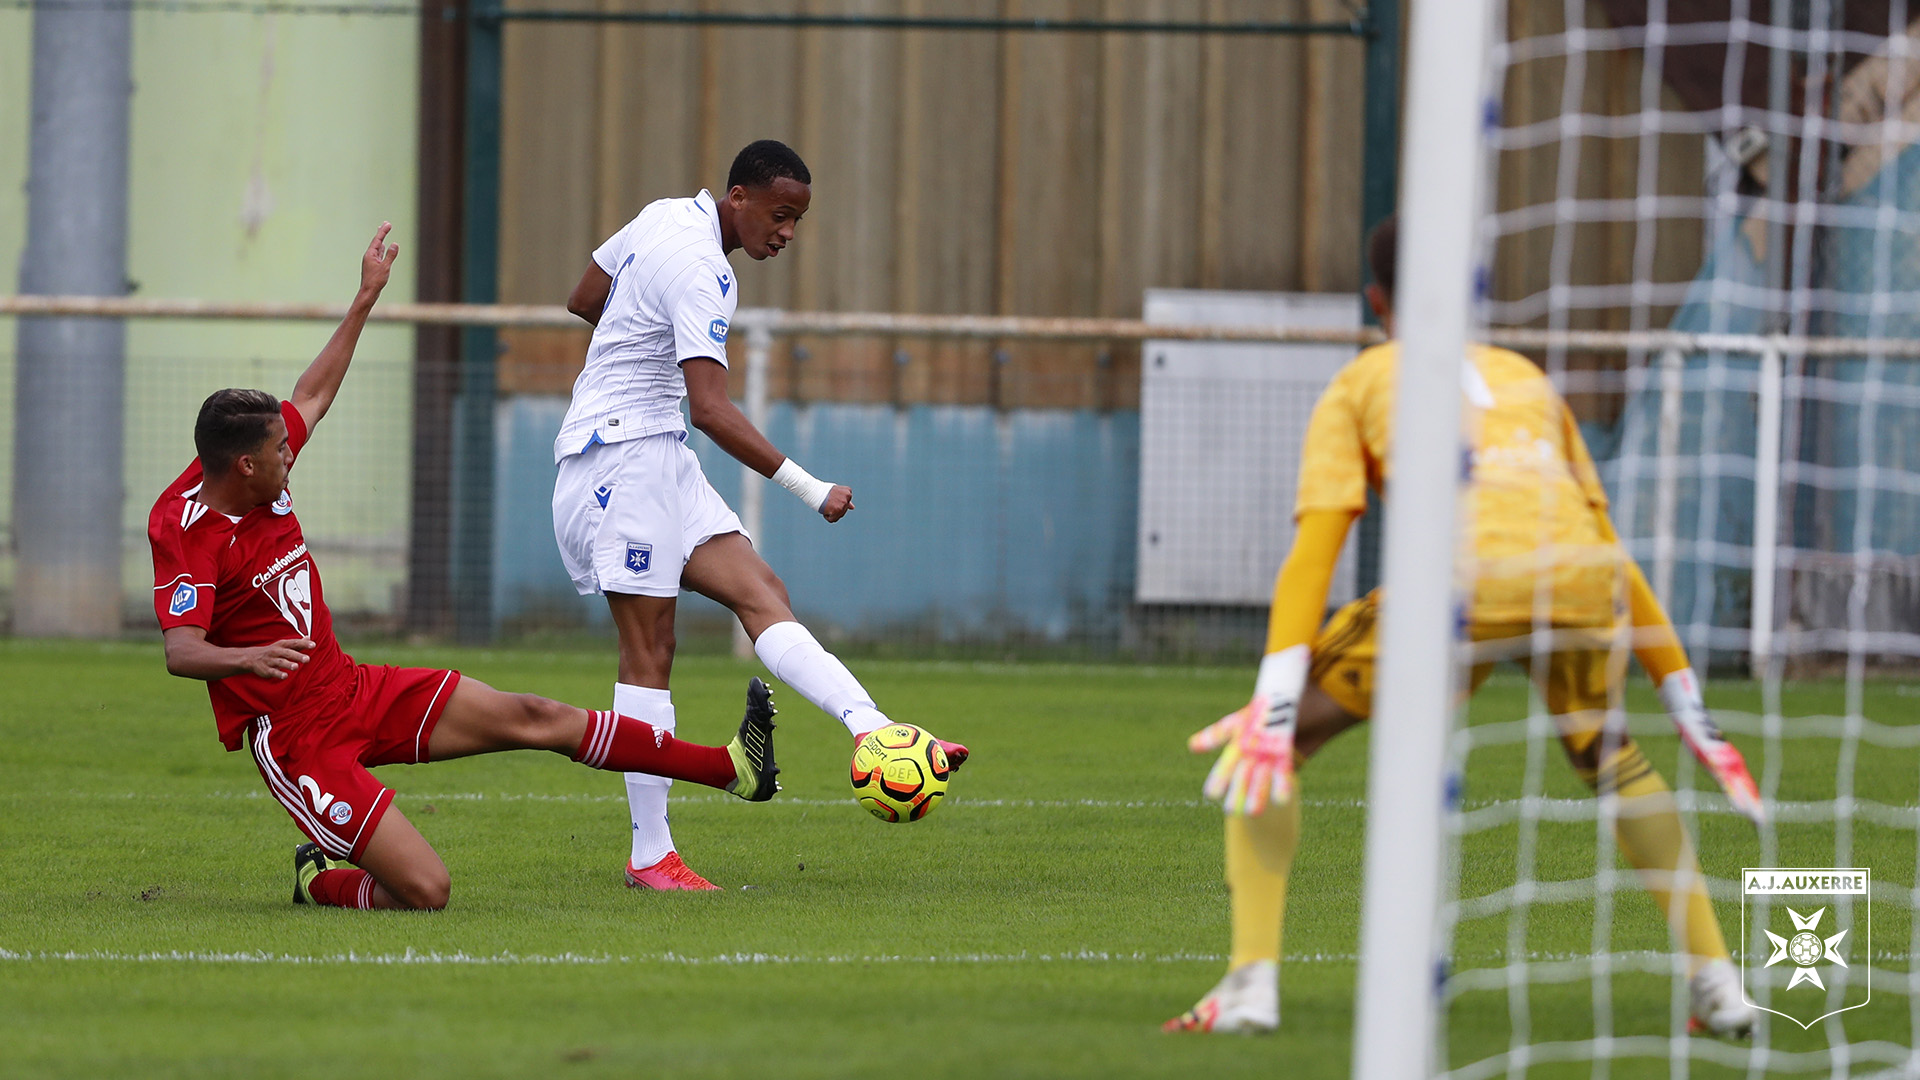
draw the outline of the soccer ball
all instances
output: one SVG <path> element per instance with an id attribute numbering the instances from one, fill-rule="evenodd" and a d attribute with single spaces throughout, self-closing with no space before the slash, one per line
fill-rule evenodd
<path id="1" fill-rule="evenodd" d="M 946 793 L 951 769 L 943 748 L 929 732 L 909 724 L 891 724 L 867 734 L 856 747 L 851 761 L 851 781 L 857 801 L 877 818 L 892 823 L 918 821 L 931 812 Z"/>

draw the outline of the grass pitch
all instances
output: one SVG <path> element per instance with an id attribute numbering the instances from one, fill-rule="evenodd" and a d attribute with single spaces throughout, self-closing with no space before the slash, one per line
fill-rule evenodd
<path id="1" fill-rule="evenodd" d="M 726 890 L 698 895 L 643 894 L 620 887 L 627 819 L 619 780 L 535 751 L 379 771 L 453 872 L 453 904 L 443 913 L 362 913 L 291 906 L 290 851 L 300 837 L 243 754 L 221 752 L 201 687 L 165 676 L 157 646 L 0 643 L 0 1038 L 6 1075 L 307 1076 L 348 1069 L 417 1076 L 1340 1076 L 1348 1071 L 1364 809 L 1365 732 L 1337 740 L 1305 773 L 1306 816 L 1288 912 L 1282 1032 L 1265 1039 L 1167 1036 L 1156 1030 L 1219 977 L 1229 936 L 1217 812 L 1196 799 L 1207 762 L 1181 752 L 1186 733 L 1245 700 L 1250 670 L 866 662 L 855 667 L 888 711 L 974 748 L 945 806 L 921 824 L 883 826 L 853 805 L 844 776 L 849 743 L 837 725 L 779 686 L 784 793 L 756 806 L 685 785 L 675 790 L 675 832 L 688 861 Z M 378 646 L 355 651 L 360 660 L 455 667 L 492 684 L 597 706 L 610 693 L 611 650 L 452 652 Z M 1920 764 L 1913 751 L 1872 751 L 1846 763 L 1828 739 L 1780 753 L 1786 798 L 1831 798 L 1836 775 L 1851 771 L 1858 796 L 1911 808 Z M 750 664 L 690 657 L 674 673 L 681 735 L 721 742 L 736 723 Z M 1822 1055 L 1835 1040 L 1909 1042 L 1908 998 L 1879 987 L 1872 1005 L 1809 1033 L 1776 1022 L 1772 1046 Z M 1498 1053 L 1512 1039 L 1508 994 L 1463 994 L 1446 1019 L 1453 1065 Z M 1596 990 L 1586 979 L 1529 991 L 1535 1042 L 1591 1038 Z M 1665 1035 L 1672 1016 L 1668 978 L 1623 973 L 1609 995 L 1615 1035 Z M 1593 904 L 1535 905 L 1522 939 L 1534 957 L 1592 952 Z M 1914 880 L 1913 828 L 1858 826 L 1851 859 L 1904 888 Z M 1580 878 L 1594 873 L 1593 824 L 1543 825 L 1537 878 Z M 1722 815 L 1699 821 L 1708 872 L 1730 878 L 1762 855 L 1751 828 Z M 1466 780 L 1469 804 L 1518 792 L 1527 765 L 1525 745 L 1476 751 Z M 1511 828 L 1469 837 L 1461 875 L 1470 894 L 1513 882 Z M 1634 890 L 1615 899 L 1611 948 L 1660 950 L 1665 931 L 1650 901 Z M 1510 923 L 1494 917 L 1460 927 L 1458 967 L 1504 964 Z M 1878 968 L 1907 971 L 1907 913 L 1884 903 L 1874 916 Z M 1832 824 L 1782 826 L 1780 854 L 1826 866 L 1834 854 Z M 1525 683 L 1498 676 L 1476 702 L 1476 721 L 1524 716 Z M 1870 685 L 1867 714 L 1885 722 L 1917 719 L 1912 687 Z M 1812 685 L 1785 704 L 1788 714 L 1839 713 L 1838 686 Z M 1545 793 L 1577 799 L 1581 789 L 1550 746 Z M 1647 739 L 1646 749 L 1670 779 L 1676 776 L 1673 739 Z M 1713 687 L 1716 707 L 1757 708 L 1743 687 Z M 1612 1076 L 1668 1076 L 1665 1061 L 1617 1064 Z M 1535 1068 L 1528 1076 L 1592 1076 L 1584 1065 Z M 1737 1075 L 1708 1061 L 1693 1061 L 1692 1076 Z M 1737 934 L 1738 901 L 1721 901 L 1722 922 Z M 1761 744 L 1741 739 L 1758 773 Z"/>

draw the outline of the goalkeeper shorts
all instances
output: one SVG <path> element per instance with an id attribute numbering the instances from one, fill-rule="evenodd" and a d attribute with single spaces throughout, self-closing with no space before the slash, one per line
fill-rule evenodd
<path id="1" fill-rule="evenodd" d="M 1605 791 L 1634 780 L 1652 768 L 1622 727 L 1608 731 L 1607 720 L 1616 701 L 1615 689 L 1624 686 L 1628 651 L 1611 645 L 1611 631 L 1605 629 L 1562 631 L 1579 643 L 1535 659 L 1526 645 L 1533 629 L 1528 625 L 1474 624 L 1469 630 L 1479 652 L 1510 657 L 1528 669 L 1547 704 L 1571 763 L 1584 781 Z M 1378 589 L 1336 610 L 1313 642 L 1309 679 L 1348 714 L 1365 720 L 1371 713 L 1378 642 Z M 1467 694 L 1478 690 L 1492 670 L 1494 659 L 1475 663 L 1469 676 Z"/>

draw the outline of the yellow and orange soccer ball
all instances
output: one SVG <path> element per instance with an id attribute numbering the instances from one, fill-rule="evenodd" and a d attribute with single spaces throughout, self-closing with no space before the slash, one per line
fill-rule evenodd
<path id="1" fill-rule="evenodd" d="M 891 724 L 867 734 L 856 746 L 851 763 L 851 781 L 857 801 L 877 818 L 892 823 L 919 821 L 930 813 L 946 795 L 951 768 L 944 749 L 928 731 L 909 724 Z"/>

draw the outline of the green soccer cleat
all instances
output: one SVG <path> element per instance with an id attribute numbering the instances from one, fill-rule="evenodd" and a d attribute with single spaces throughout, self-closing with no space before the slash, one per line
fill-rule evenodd
<path id="1" fill-rule="evenodd" d="M 725 790 L 749 801 L 767 801 L 779 790 L 772 738 L 775 713 L 768 686 L 756 676 L 749 683 L 745 715 L 736 736 L 726 745 L 737 775 Z"/>
<path id="2" fill-rule="evenodd" d="M 309 887 L 314 879 L 323 871 L 337 868 L 330 865 L 326 857 L 317 844 L 309 842 L 296 847 L 294 857 L 295 878 L 293 900 L 294 904 L 317 904 L 309 892 Z"/>

